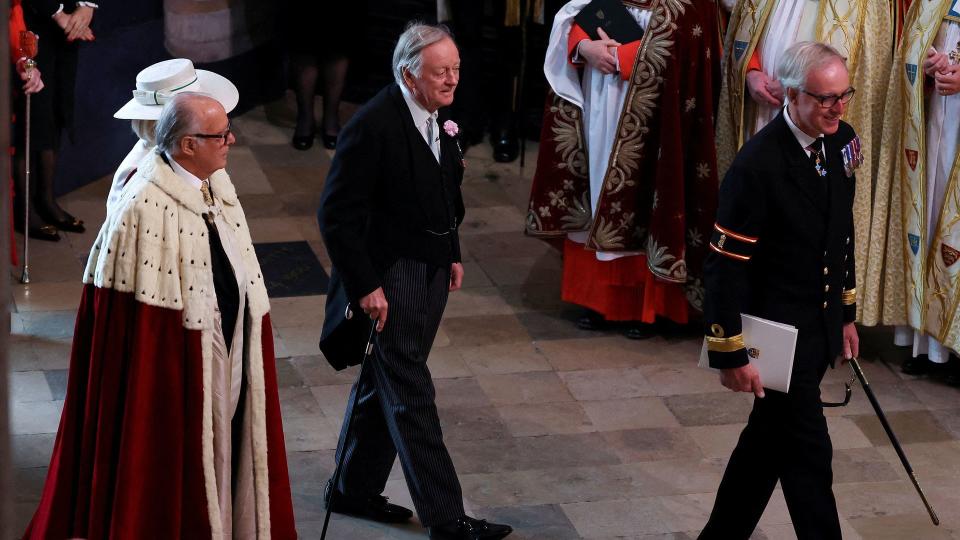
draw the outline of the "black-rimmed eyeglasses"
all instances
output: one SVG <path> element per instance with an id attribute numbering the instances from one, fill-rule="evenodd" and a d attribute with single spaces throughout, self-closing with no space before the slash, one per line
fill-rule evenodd
<path id="1" fill-rule="evenodd" d="M 855 93 L 855 88 L 851 87 L 840 95 L 829 94 L 825 95 L 815 94 L 803 89 L 802 91 L 806 94 L 816 99 L 822 108 L 830 108 L 834 106 L 839 102 L 845 105 L 851 101 Z"/>
<path id="2" fill-rule="evenodd" d="M 199 133 L 191 134 L 189 135 L 198 138 L 215 140 L 220 139 L 220 145 L 226 145 L 229 138 L 232 132 L 232 125 L 228 124 L 228 128 L 224 132 L 217 134 L 207 134 Z"/>

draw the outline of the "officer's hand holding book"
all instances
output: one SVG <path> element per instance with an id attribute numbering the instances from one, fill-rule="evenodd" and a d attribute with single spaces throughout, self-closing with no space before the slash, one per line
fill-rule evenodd
<path id="1" fill-rule="evenodd" d="M 720 369 L 720 376 L 722 385 L 734 391 L 741 392 L 751 392 L 761 399 L 765 396 L 759 373 L 756 367 L 750 363 L 736 368 Z"/>

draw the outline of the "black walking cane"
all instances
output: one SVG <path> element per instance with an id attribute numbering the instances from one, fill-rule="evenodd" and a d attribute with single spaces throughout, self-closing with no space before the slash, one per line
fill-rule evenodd
<path id="1" fill-rule="evenodd" d="M 344 441 L 348 440 L 350 431 L 354 421 L 355 411 L 359 395 L 359 383 L 363 378 L 365 368 L 367 364 L 367 359 L 372 353 L 377 324 L 378 321 L 375 319 L 371 321 L 371 326 L 360 364 L 360 368 L 356 386 L 356 390 L 352 394 L 348 410 L 347 426 L 344 435 Z M 331 482 L 327 507 L 321 534 L 320 539 L 325 540 L 332 509 L 342 469 L 343 460 L 346 449 L 345 446 L 339 458 L 336 461 L 335 470 Z"/>
<path id="2" fill-rule="evenodd" d="M 940 521 L 934 509 L 927 499 L 905 454 L 885 415 L 856 358 L 852 358 L 849 362 L 854 374 L 859 381 L 879 420 L 910 479 L 921 499 L 934 525 L 939 527 Z M 852 391 L 849 381 L 846 385 L 846 395 L 843 403 L 822 403 L 826 407 L 833 407 L 846 405 L 849 401 Z"/>

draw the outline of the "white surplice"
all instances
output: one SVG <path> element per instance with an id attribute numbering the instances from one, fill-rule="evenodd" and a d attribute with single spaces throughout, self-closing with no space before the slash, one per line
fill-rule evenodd
<path id="1" fill-rule="evenodd" d="M 591 211 L 595 214 L 610 155 L 616 138 L 616 130 L 629 85 L 628 81 L 623 80 L 620 73 L 604 74 L 587 63 L 577 67 L 570 63 L 568 55 L 568 38 L 577 14 L 590 0 L 573 0 L 564 5 L 555 17 L 545 59 L 544 70 L 547 81 L 557 95 L 582 109 L 589 168 Z M 628 6 L 627 11 L 645 31 L 652 16 L 649 10 Z M 597 259 L 608 261 L 621 257 L 641 254 L 643 252 L 608 252 L 596 251 Z M 569 234 L 570 239 L 580 244 L 585 244 L 588 232 L 578 232 Z M 582 68 L 582 77 L 578 68 Z"/>
<path id="2" fill-rule="evenodd" d="M 814 40 L 816 35 L 817 14 L 820 0 L 779 0 L 772 9 L 757 48 L 760 52 L 762 71 L 771 78 L 775 79 L 775 71 L 786 49 L 800 41 Z M 777 116 L 781 107 L 758 103 L 756 107 L 756 117 L 751 131 L 746 134 L 747 138 L 758 132 Z"/>

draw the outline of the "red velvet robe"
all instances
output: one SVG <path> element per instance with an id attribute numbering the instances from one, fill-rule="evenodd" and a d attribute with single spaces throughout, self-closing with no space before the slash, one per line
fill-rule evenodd
<path id="1" fill-rule="evenodd" d="M 131 191 L 139 192 L 139 200 L 121 199 L 124 208 L 109 216 L 92 250 L 76 322 L 65 403 L 41 501 L 24 538 L 31 539 L 99 538 L 134 539 L 215 538 L 210 497 L 212 458 L 204 451 L 212 437 L 211 426 L 205 422 L 204 339 L 210 328 L 199 318 L 213 310 L 203 290 L 212 291 L 206 230 L 200 215 L 205 207 L 198 191 L 182 190 L 171 170 L 156 171 L 157 163 L 144 161 L 131 183 Z M 247 399 L 253 399 L 254 416 L 265 429 L 265 447 L 257 455 L 267 472 L 257 489 L 257 498 L 269 497 L 269 508 L 258 508 L 258 523 L 268 520 L 271 539 L 296 539 L 280 411 L 270 319 L 266 294 L 235 192 L 223 173 L 211 178 L 215 194 L 222 194 L 224 214 L 236 221 L 239 248 L 252 254 L 245 257 L 249 286 L 248 348 L 259 344 L 260 354 L 247 351 L 248 362 L 261 358 L 262 373 L 252 365 L 244 369 L 248 382 Z"/>

